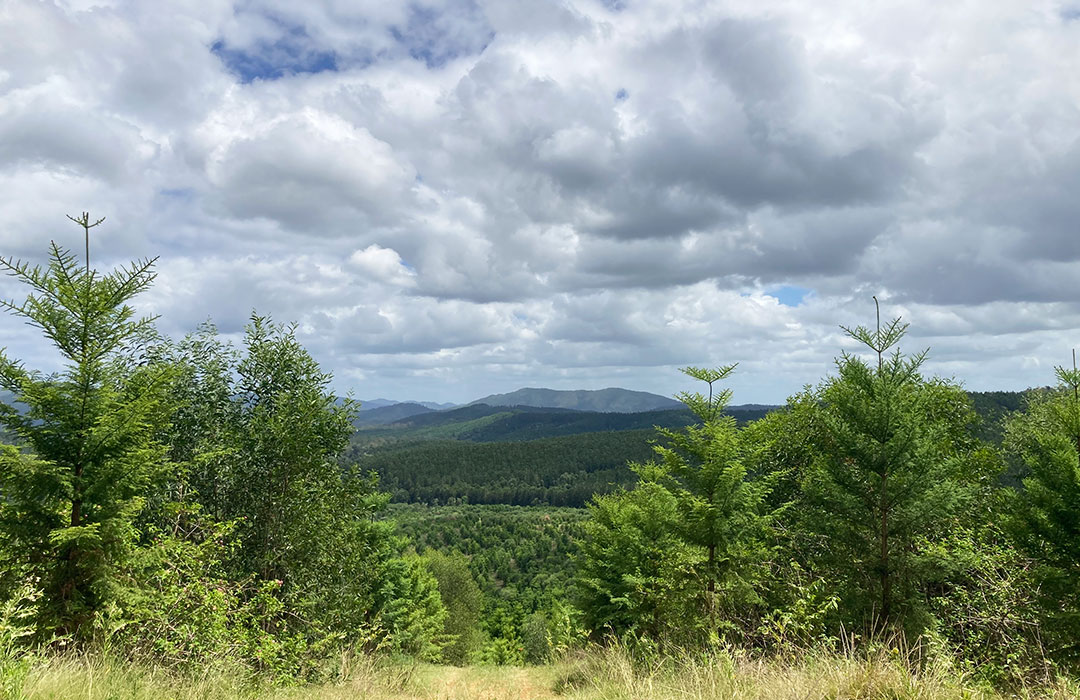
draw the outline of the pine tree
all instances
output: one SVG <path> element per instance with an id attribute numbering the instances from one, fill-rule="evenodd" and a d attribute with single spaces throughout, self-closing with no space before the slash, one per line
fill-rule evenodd
<path id="1" fill-rule="evenodd" d="M 446 554 L 435 551 L 428 551 L 423 556 L 424 564 L 438 582 L 439 593 L 447 613 L 443 631 L 446 642 L 442 650 L 442 660 L 455 665 L 465 665 L 479 649 L 483 641 L 479 623 L 483 605 L 483 595 L 470 572 L 468 558 L 457 552 Z"/>
<path id="2" fill-rule="evenodd" d="M 579 582 L 587 594 L 582 598 L 587 623 L 597 630 L 599 625 L 617 632 L 632 631 L 667 639 L 700 637 L 716 640 L 720 634 L 744 632 L 758 599 L 756 587 L 765 572 L 771 516 L 762 511 L 769 484 L 751 478 L 743 462 L 746 447 L 734 418 L 723 414 L 732 394 L 729 390 L 717 391 L 715 384 L 730 376 L 735 365 L 711 369 L 687 367 L 682 372 L 709 385 L 709 393 L 687 392 L 678 395 L 701 422 L 682 430 L 658 429 L 657 460 L 630 466 L 641 478 L 634 490 L 597 498 L 590 507 Z"/>
<path id="3" fill-rule="evenodd" d="M 39 581 L 45 592 L 42 631 L 79 634 L 111 595 L 116 575 L 134 537 L 132 525 L 149 483 L 165 468 L 164 448 L 154 437 L 166 415 L 163 389 L 168 380 L 168 368 L 140 365 L 142 343 L 152 330 L 152 318 L 138 319 L 128 302 L 152 284 L 155 259 L 144 259 L 104 275 L 90 266 L 90 230 L 103 222 L 84 214 L 71 220 L 83 228 L 87 257 L 81 264 L 72 253 L 52 242 L 48 266 L 35 266 L 9 258 L 0 258 L 0 268 L 31 288 L 24 302 L 0 301 L 2 307 L 40 330 L 59 351 L 65 365 L 54 375 L 31 369 L 0 351 L 0 385 L 26 407 L 23 412 L 10 405 L 0 405 L 0 422 L 20 439 L 33 456 L 8 450 L 0 460 L 0 522 L 7 567 Z"/>
<path id="4" fill-rule="evenodd" d="M 763 573 L 762 564 L 769 556 L 766 544 L 770 518 L 763 513 L 763 502 L 770 489 L 766 482 L 749 478 L 744 459 L 747 447 L 734 417 L 724 413 L 732 395 L 730 390 L 717 391 L 714 385 L 730 376 L 736 365 L 729 365 L 713 369 L 692 367 L 682 369 L 684 374 L 708 384 L 708 395 L 698 392 L 684 392 L 675 396 L 690 408 L 701 424 L 680 430 L 657 429 L 662 439 L 654 448 L 660 459 L 649 467 L 651 477 L 665 485 L 675 497 L 680 513 L 680 532 L 684 541 L 703 550 L 706 556 L 698 568 L 697 577 L 703 589 L 704 606 L 710 634 L 718 634 L 723 616 L 727 627 L 732 627 L 730 617 L 744 613 L 756 599 L 755 585 Z M 721 616 L 721 605 L 727 605 L 726 615 Z"/>
<path id="5" fill-rule="evenodd" d="M 1026 413 L 1016 416 L 1009 422 L 1006 432 L 1006 450 L 1021 460 L 1028 472 L 1016 497 L 1009 523 L 1013 537 L 1023 551 L 1037 562 L 1036 574 L 1046 616 L 1047 640 L 1055 657 L 1074 663 L 1080 661 L 1080 373 L 1075 366 L 1071 369 L 1056 367 L 1059 388 L 1033 398 Z"/>
<path id="6" fill-rule="evenodd" d="M 805 518 L 820 540 L 818 562 L 842 589 L 842 608 L 865 622 L 874 620 L 879 627 L 904 620 L 917 600 L 921 581 L 930 574 L 920 566 L 916 542 L 943 530 L 971 495 L 965 478 L 968 427 L 974 418 L 965 394 L 957 387 L 943 380 L 925 380 L 919 373 L 927 352 L 906 357 L 895 348 L 909 327 L 896 319 L 884 327 L 845 329 L 849 336 L 871 349 L 877 358 L 872 364 L 845 352 L 837 361 L 838 375 L 824 384 L 817 396 L 821 412 L 821 432 L 815 450 L 817 456 L 806 478 L 807 499 L 816 512 Z"/>
<path id="7" fill-rule="evenodd" d="M 683 541 L 680 535 L 678 503 L 669 491 L 655 482 L 645 479 L 633 489 L 597 497 L 589 505 L 589 519 L 585 522 L 577 573 L 580 605 L 584 614 L 584 625 L 599 635 L 632 633 L 653 639 L 682 640 L 697 631 L 699 618 L 695 603 L 699 596 L 695 594 L 693 571 L 702 559 L 701 553 Z"/>

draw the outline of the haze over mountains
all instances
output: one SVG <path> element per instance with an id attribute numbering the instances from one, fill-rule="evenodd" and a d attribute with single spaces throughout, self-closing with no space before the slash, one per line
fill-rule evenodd
<path id="1" fill-rule="evenodd" d="M 361 410 L 369 410 L 391 406 L 404 404 L 417 405 L 424 407 L 430 410 L 443 410 L 452 408 L 458 405 L 453 403 L 440 403 L 428 401 L 403 401 L 381 398 L 366 400 L 361 400 Z"/>
<path id="2" fill-rule="evenodd" d="M 655 426 L 676 427 L 688 424 L 693 419 L 682 403 L 661 395 L 615 388 L 592 391 L 583 390 L 567 391 L 536 388 L 524 388 L 513 392 L 488 396 L 464 405 L 432 402 L 402 402 L 383 398 L 363 401 L 354 424 L 368 433 L 373 430 L 390 429 L 394 435 L 426 438 L 434 437 L 479 441 L 527 440 L 610 430 L 640 430 Z M 1027 392 L 968 392 L 981 419 L 977 430 L 983 439 L 998 443 L 1001 438 L 1001 419 L 1010 412 L 1022 410 Z M 727 410 L 742 423 L 756 419 L 780 407 L 766 404 L 731 405 Z M 7 390 L 0 390 L 0 402 L 22 407 Z M 0 434 L 10 440 L 12 436 Z"/>
<path id="3" fill-rule="evenodd" d="M 358 412 L 354 425 L 367 431 L 377 430 L 383 436 L 462 439 L 473 441 L 516 441 L 594 432 L 651 429 L 656 426 L 681 427 L 694 421 L 693 416 L 681 402 L 651 393 L 613 388 L 594 391 L 568 391 L 528 388 L 505 394 L 492 395 L 458 407 L 436 411 L 418 403 L 404 402 Z M 776 406 L 745 405 L 729 407 L 728 411 L 742 422 L 759 418 Z"/>
<path id="4" fill-rule="evenodd" d="M 679 430 L 697 420 L 685 406 L 640 412 L 590 411 L 556 407 L 475 403 L 437 412 L 414 403 L 401 403 L 361 412 L 344 461 L 357 464 L 362 472 L 377 472 L 380 486 L 397 502 L 435 505 L 457 503 L 518 505 L 584 506 L 593 495 L 632 485 L 637 477 L 627 464 L 652 459 L 657 427 Z M 968 392 L 979 420 L 972 427 L 975 437 L 1000 445 L 1003 418 L 1024 407 L 1024 392 Z M 728 412 L 742 426 L 781 407 L 763 405 L 730 406 Z M 506 400 L 552 400 L 550 393 L 528 390 L 494 398 Z M 564 392 L 556 399 L 568 403 L 578 392 Z M 1016 474 L 1007 473 L 1002 477 L 1006 483 L 1016 483 Z M 616 391 L 611 395 L 626 399 L 626 394 Z"/>
<path id="5" fill-rule="evenodd" d="M 437 410 L 419 403 L 381 401 L 382 405 L 359 412 L 354 423 L 362 432 L 356 437 L 361 443 L 439 439 L 491 442 L 533 440 L 602 431 L 630 431 L 651 429 L 656 426 L 676 428 L 692 423 L 694 417 L 680 402 L 651 393 L 618 389 L 594 391 L 561 391 L 546 389 L 524 389 L 486 397 L 465 405 Z M 974 431 L 982 438 L 997 443 L 1001 438 L 1001 420 L 1007 413 L 1022 409 L 1026 392 L 968 392 L 979 419 Z M 759 404 L 742 404 L 728 407 L 727 411 L 742 424 L 762 417 L 780 406 Z"/>
<path id="6" fill-rule="evenodd" d="M 569 391 L 540 388 L 524 388 L 513 392 L 502 394 L 494 394 L 472 402 L 474 404 L 485 404 L 493 406 L 529 406 L 541 408 L 561 408 L 584 411 L 627 413 L 684 408 L 683 404 L 679 401 L 652 393 L 615 388 L 609 388 L 598 390 L 573 390 Z"/>
<path id="7" fill-rule="evenodd" d="M 642 391 L 635 391 L 618 388 L 609 388 L 598 390 L 557 390 L 542 388 L 524 388 L 508 393 L 490 395 L 462 405 L 525 406 L 537 408 L 560 408 L 579 411 L 630 413 L 659 410 L 683 409 L 683 404 L 671 398 Z M 456 404 L 438 404 L 431 402 L 401 402 L 385 399 L 362 401 L 362 411 L 385 408 L 391 406 L 420 406 L 432 410 L 442 410 L 456 407 Z M 400 409 L 406 412 L 413 409 Z"/>
<path id="8" fill-rule="evenodd" d="M 652 393 L 614 388 L 592 391 L 582 390 L 568 391 L 534 388 L 524 388 L 514 392 L 491 395 L 461 406 L 441 405 L 424 402 L 394 402 L 384 399 L 362 403 L 360 411 L 355 422 L 358 427 L 369 427 L 389 425 L 407 421 L 414 423 L 419 416 L 440 411 L 445 415 L 432 418 L 439 423 L 463 419 L 470 420 L 498 413 L 506 413 L 507 408 L 528 409 L 530 413 L 541 411 L 607 413 L 636 413 L 684 409 L 683 403 Z M 573 419 L 564 416 L 564 421 Z"/>
<path id="9" fill-rule="evenodd" d="M 652 393 L 615 388 L 596 390 L 556 390 L 541 388 L 524 388 L 513 392 L 491 395 L 458 407 L 451 404 L 436 404 L 429 402 L 396 402 L 385 399 L 361 402 L 361 410 L 356 421 L 357 426 L 388 425 L 430 412 L 470 407 L 509 407 L 539 409 L 560 409 L 570 411 L 602 413 L 635 413 L 678 410 L 686 407 L 679 401 Z"/>

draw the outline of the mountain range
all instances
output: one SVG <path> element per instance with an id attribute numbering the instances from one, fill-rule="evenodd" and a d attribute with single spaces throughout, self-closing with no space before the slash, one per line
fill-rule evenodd
<path id="1" fill-rule="evenodd" d="M 390 406 L 406 404 L 422 406 L 430 410 L 443 410 L 456 407 L 459 404 L 451 403 L 442 403 L 426 401 L 400 401 L 382 398 L 366 400 L 360 401 L 361 406 L 361 410 L 371 410 Z"/>
<path id="2" fill-rule="evenodd" d="M 661 410 L 673 410 L 685 408 L 682 403 L 670 398 L 647 392 L 613 388 L 597 390 L 556 390 L 541 388 L 523 388 L 516 391 L 502 394 L 492 394 L 463 405 L 514 406 L 538 408 L 552 408 L 605 413 L 632 413 Z M 361 401 L 361 414 L 379 410 L 381 414 L 373 414 L 362 419 L 359 424 L 383 424 L 394 421 L 386 420 L 392 416 L 406 417 L 423 413 L 424 409 L 436 411 L 458 408 L 457 404 L 428 402 L 398 401 L 386 399 Z M 394 411 L 386 411 L 391 407 L 396 407 Z"/>
<path id="3" fill-rule="evenodd" d="M 625 413 L 633 413 L 646 411 L 679 409 L 685 407 L 682 403 L 670 398 L 642 391 L 634 391 L 618 388 L 609 388 L 598 390 L 555 390 L 543 388 L 523 388 L 513 392 L 502 394 L 495 394 L 476 400 L 471 404 L 484 404 L 492 406 L 528 406 L 540 408 L 560 408 L 583 411 Z"/>

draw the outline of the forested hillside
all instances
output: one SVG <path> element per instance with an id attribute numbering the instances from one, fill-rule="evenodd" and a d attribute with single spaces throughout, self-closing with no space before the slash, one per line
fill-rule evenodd
<path id="1" fill-rule="evenodd" d="M 478 443 L 464 441 L 434 440 L 397 448 L 382 449 L 356 460 L 360 470 L 377 472 L 381 486 L 397 501 L 435 504 L 485 504 L 583 506 L 594 493 L 606 493 L 617 486 L 631 483 L 634 477 L 627 467 L 628 461 L 643 461 L 651 456 L 652 431 L 623 431 L 578 435 L 524 442 Z"/>
<path id="2" fill-rule="evenodd" d="M 694 421 L 693 416 L 684 409 L 635 413 L 600 413 L 551 408 L 489 406 L 485 404 L 475 404 L 468 406 L 439 412 L 420 412 L 382 425 L 372 425 L 357 432 L 352 442 L 361 445 L 392 441 L 403 442 L 432 439 L 455 439 L 484 442 L 518 441 L 602 431 L 648 429 L 656 425 L 681 426 Z M 764 412 L 747 414 L 761 416 Z"/>
<path id="3" fill-rule="evenodd" d="M 416 403 L 398 403 L 392 405 L 362 410 L 358 412 L 353 422 L 358 427 L 387 425 L 398 422 L 416 415 L 432 412 L 432 409 Z"/>
<path id="4" fill-rule="evenodd" d="M 656 427 L 683 427 L 697 420 L 688 409 L 631 413 L 601 413 L 527 407 L 500 408 L 477 404 L 448 411 L 419 413 L 393 424 L 356 431 L 343 460 L 378 474 L 381 486 L 397 501 L 436 504 L 482 504 L 584 506 L 592 495 L 632 483 L 635 478 L 626 465 L 650 458 Z M 767 415 L 766 408 L 743 409 L 736 407 L 729 411 L 742 423 Z"/>
<path id="5" fill-rule="evenodd" d="M 395 505 L 387 513 L 419 551 L 461 556 L 481 594 L 479 610 L 472 622 L 477 633 L 470 635 L 471 647 L 462 650 L 461 659 L 472 657 L 503 663 L 539 662 L 549 657 L 553 644 L 567 644 L 581 632 L 574 624 L 571 602 L 575 596 L 574 587 L 575 560 L 587 515 L 585 509 L 571 508 L 493 506 L 482 505 L 430 507 L 415 505 Z"/>
<path id="6" fill-rule="evenodd" d="M 600 413 L 524 407 L 502 408 L 476 404 L 444 412 L 419 411 L 406 419 L 355 433 L 343 459 L 379 475 L 381 487 L 391 494 L 396 503 L 544 505 L 583 507 L 592 495 L 604 493 L 637 480 L 627 464 L 650 459 L 657 428 L 680 428 L 697 422 L 690 409 L 633 413 Z M 979 419 L 971 425 L 972 434 L 993 443 L 1001 443 L 1003 418 L 1024 405 L 1025 393 L 1015 392 L 969 393 Z M 733 407 L 724 409 L 742 426 L 781 407 Z"/>
<path id="7" fill-rule="evenodd" d="M 979 438 L 994 444 L 1000 444 L 1004 436 L 1004 428 L 1006 420 L 1010 414 L 1023 411 L 1032 396 L 1050 389 L 1047 387 L 1043 389 L 1032 389 L 1016 392 L 1002 391 L 980 392 L 967 392 L 974 410 L 980 418 L 975 431 Z"/>

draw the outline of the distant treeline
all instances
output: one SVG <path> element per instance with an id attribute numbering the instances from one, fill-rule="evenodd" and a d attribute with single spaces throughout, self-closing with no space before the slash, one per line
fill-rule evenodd
<path id="1" fill-rule="evenodd" d="M 398 503 L 539 505 L 583 507 L 592 496 L 635 483 L 637 477 L 626 465 L 653 458 L 651 444 L 656 438 L 655 428 L 683 428 L 698 421 L 689 409 L 622 414 L 519 407 L 509 409 L 478 404 L 458 409 L 412 416 L 398 425 L 358 431 L 345 455 L 346 462 L 357 462 L 361 470 L 377 472 L 381 486 Z M 996 444 L 1001 442 L 1003 416 L 1023 408 L 1027 392 L 968 392 L 979 420 L 971 427 L 974 437 Z M 742 426 L 784 407 L 736 409 L 729 412 Z"/>
<path id="2" fill-rule="evenodd" d="M 413 413 L 418 407 L 414 404 L 401 404 L 360 413 L 356 422 L 361 429 L 354 440 L 360 444 L 377 443 L 388 439 L 405 440 L 450 438 L 480 442 L 522 441 L 582 433 L 612 431 L 652 429 L 656 427 L 683 427 L 697 421 L 688 409 L 671 409 L 626 413 L 581 411 L 568 409 L 521 406 L 510 407 L 475 404 L 446 411 Z M 761 418 L 776 407 L 755 406 L 746 408 L 733 407 L 730 412 L 741 423 Z"/>
<path id="3" fill-rule="evenodd" d="M 390 493 L 394 501 L 434 504 L 479 504 L 544 505 L 583 507 L 594 493 L 606 493 L 620 485 L 628 485 L 636 479 L 627 466 L 628 461 L 644 461 L 652 456 L 650 441 L 656 437 L 653 430 L 582 434 L 524 442 L 479 443 L 450 440 L 427 441 L 394 449 L 384 449 L 358 459 L 360 471 L 375 471 L 379 476 L 380 488 Z"/>

